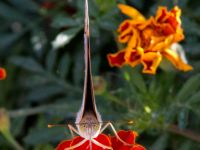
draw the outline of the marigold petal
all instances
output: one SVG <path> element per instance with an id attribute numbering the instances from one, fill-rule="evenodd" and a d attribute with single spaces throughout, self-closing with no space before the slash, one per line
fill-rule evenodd
<path id="1" fill-rule="evenodd" d="M 159 7 L 156 13 L 156 17 L 155 18 L 157 22 L 163 22 L 167 19 L 168 15 L 167 7 Z"/>
<path id="2" fill-rule="evenodd" d="M 128 47 L 135 48 L 139 46 L 140 46 L 141 42 L 139 31 L 135 29 L 133 29 L 133 32 L 131 37 L 129 41 L 128 42 Z"/>
<path id="3" fill-rule="evenodd" d="M 120 32 L 122 32 L 130 28 L 131 28 L 131 20 L 126 20 L 122 22 L 119 27 L 117 31 Z"/>
<path id="4" fill-rule="evenodd" d="M 182 28 L 178 28 L 176 31 L 176 32 L 173 36 L 173 42 L 176 43 L 182 41 L 184 38 L 183 29 Z"/>
<path id="5" fill-rule="evenodd" d="M 109 62 L 109 65 L 112 67 L 116 66 L 117 67 L 121 67 L 126 63 L 125 59 L 125 55 L 126 51 L 124 50 L 122 50 L 118 52 L 113 54 L 109 54 L 108 53 L 107 58 Z"/>
<path id="6" fill-rule="evenodd" d="M 162 55 L 160 53 L 156 52 L 147 52 L 149 53 L 145 53 L 143 56 L 142 61 L 143 67 L 144 65 L 143 73 L 151 74 L 155 74 L 158 66 L 159 66 L 160 63 L 162 59 Z"/>
<path id="7" fill-rule="evenodd" d="M 130 150 L 146 150 L 144 147 L 138 144 L 134 145 L 134 147 Z"/>
<path id="8" fill-rule="evenodd" d="M 0 80 L 2 80 L 6 78 L 7 74 L 5 69 L 4 68 L 0 68 Z"/>
<path id="9" fill-rule="evenodd" d="M 119 42 L 122 43 L 127 43 L 130 39 L 133 34 L 132 29 L 131 28 L 127 28 L 129 29 L 125 30 L 119 34 L 118 39 Z"/>
<path id="10" fill-rule="evenodd" d="M 101 134 L 96 138 L 95 139 L 95 140 L 104 145 L 107 146 L 111 147 L 111 142 L 108 136 L 104 135 L 105 134 Z M 73 150 L 90 150 L 90 145 L 89 140 L 87 141 L 83 144 Z M 79 137 L 74 138 L 72 142 L 71 141 L 71 146 L 73 146 L 80 142 L 84 140 L 84 138 L 83 138 L 79 136 Z M 95 150 L 107 150 L 109 149 L 105 149 L 96 145 L 97 144 L 92 143 L 92 149 Z"/>
<path id="11" fill-rule="evenodd" d="M 125 59 L 127 63 L 128 64 L 132 67 L 134 67 L 140 63 L 141 63 L 141 60 L 144 53 L 144 50 L 143 49 L 139 47 L 140 48 L 135 49 L 137 50 L 128 49 L 125 55 Z"/>
<path id="12" fill-rule="evenodd" d="M 170 36 L 166 37 L 162 36 L 164 37 L 161 37 L 157 38 L 157 42 L 155 40 L 155 45 L 152 47 L 151 47 L 153 51 L 161 51 L 165 50 L 165 49 L 170 47 L 172 45 L 173 41 L 173 36 Z M 163 41 L 158 42 L 160 40 L 161 40 Z M 164 38 L 164 39 L 162 38 L 165 37 Z M 154 39 L 156 39 L 155 37 Z"/>
<path id="13" fill-rule="evenodd" d="M 65 141 L 61 141 L 61 144 L 60 142 L 56 149 L 57 150 L 64 150 L 66 148 L 70 147 L 72 141 L 70 140 L 63 140 Z"/>
<path id="14" fill-rule="evenodd" d="M 126 131 L 122 130 L 118 132 L 119 137 L 126 142 L 130 144 L 135 144 L 135 140 L 138 135 L 136 132 L 132 131 Z M 112 146 L 114 150 L 129 150 L 133 147 L 132 146 L 128 146 L 123 144 L 122 142 L 117 139 L 117 137 L 113 137 L 111 138 L 112 144 Z"/>
<path id="15" fill-rule="evenodd" d="M 177 20 L 180 25 L 181 23 L 181 17 L 180 19 L 181 13 L 181 9 L 177 6 L 176 6 L 171 10 L 171 14 L 172 12 L 176 18 L 176 20 Z"/>
<path id="16" fill-rule="evenodd" d="M 144 16 L 137 10 L 134 8 L 127 5 L 121 4 L 118 5 L 118 6 L 121 11 L 121 12 L 130 17 L 136 20 L 142 20 L 142 21 L 146 20 Z"/>
<path id="17" fill-rule="evenodd" d="M 162 52 L 162 56 L 163 55 L 178 69 L 187 72 L 185 71 L 189 71 L 193 69 L 193 67 L 185 63 L 179 56 L 176 52 L 169 49 L 166 49 L 166 50 Z"/>

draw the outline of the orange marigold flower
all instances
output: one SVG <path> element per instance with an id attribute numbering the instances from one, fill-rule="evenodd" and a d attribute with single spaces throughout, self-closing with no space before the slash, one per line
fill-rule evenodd
<path id="1" fill-rule="evenodd" d="M 125 52 L 127 51 L 124 50 L 122 50 L 114 54 L 108 54 L 107 56 L 110 66 L 122 67 L 125 63 L 126 62 L 125 59 Z"/>
<path id="2" fill-rule="evenodd" d="M 157 69 L 161 62 L 163 57 L 167 58 L 176 68 L 183 71 L 187 71 L 192 70 L 192 67 L 185 62 L 179 55 L 176 51 L 170 50 L 171 45 L 179 42 L 184 39 L 183 28 L 182 30 L 180 17 L 181 15 L 181 11 L 176 5 L 172 10 L 168 11 L 166 7 L 159 7 L 155 16 L 153 16 L 147 19 L 139 12 L 135 9 L 129 6 L 123 4 L 119 4 L 118 6 L 122 13 L 130 17 L 130 19 L 127 19 L 121 23 L 118 29 L 119 34 L 118 38 L 118 42 L 126 44 L 126 48 L 116 53 L 112 54 L 108 54 L 108 59 L 110 66 L 121 67 L 126 64 L 134 67 L 141 63 L 144 66 L 143 73 L 155 74 Z"/>
<path id="3" fill-rule="evenodd" d="M 160 53 L 154 52 L 148 52 L 144 54 L 142 61 L 143 67 L 144 65 L 143 73 L 154 74 L 156 73 L 157 68 L 159 65 L 162 59 L 162 55 Z"/>
<path id="4" fill-rule="evenodd" d="M 184 71 L 189 71 L 193 69 L 192 67 L 182 60 L 180 56 L 174 51 L 170 49 L 166 49 L 166 50 L 162 52 L 162 55 L 166 57 L 177 69 Z"/>
<path id="5" fill-rule="evenodd" d="M 136 143 L 135 140 L 138 135 L 136 132 L 132 131 L 124 131 L 122 130 L 117 133 L 120 138 L 126 142 L 132 145 L 133 146 L 129 146 L 125 145 L 120 141 L 115 136 L 111 137 L 104 134 L 100 134 L 95 140 L 102 144 L 113 148 L 113 150 L 145 150 L 145 148 L 143 146 Z M 67 140 L 63 141 L 57 146 L 56 150 L 65 150 L 65 149 L 78 143 L 81 141 L 83 141 L 83 138 L 79 136 L 77 136 L 71 140 Z M 73 150 L 90 150 L 90 147 L 89 140 L 84 143 L 84 144 L 78 147 Z M 98 146 L 93 143 L 92 144 L 92 149 L 95 150 L 102 150 L 104 149 Z"/>
<path id="6" fill-rule="evenodd" d="M 132 67 L 134 67 L 139 64 L 140 64 L 144 53 L 144 50 L 141 48 L 137 48 L 139 49 L 134 50 L 136 49 L 129 49 L 127 50 L 125 55 L 125 59 L 127 63 L 128 64 Z"/>
<path id="7" fill-rule="evenodd" d="M 7 74 L 5 69 L 4 68 L 0 68 L 0 80 L 2 80 L 6 78 Z"/>
<path id="8" fill-rule="evenodd" d="M 127 5 L 121 4 L 118 5 L 119 8 L 122 12 L 123 13 L 128 16 L 132 18 L 133 19 L 144 21 L 145 19 L 145 18 L 139 11 L 134 8 Z"/>

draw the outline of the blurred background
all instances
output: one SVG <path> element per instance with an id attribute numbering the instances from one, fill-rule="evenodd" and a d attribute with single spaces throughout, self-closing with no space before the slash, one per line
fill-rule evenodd
<path id="1" fill-rule="evenodd" d="M 89 0 L 90 16 L 92 63 L 95 86 L 95 91 L 98 108 L 104 120 L 110 120 L 117 129 L 135 130 L 140 134 L 136 142 L 143 145 L 149 150 L 200 150 L 200 49 L 200 0 L 136 0 Z M 66 139 L 70 139 L 69 129 L 60 127 L 49 129 L 47 127 L 48 123 L 59 124 L 74 122 L 75 116 L 80 106 L 82 98 L 83 80 L 84 73 L 83 28 L 84 9 L 83 0 L 0 0 L 0 67 L 6 68 L 8 74 L 6 80 L 0 81 L 0 126 L 3 126 L 3 118 L 7 118 L 7 126 L 11 132 L 6 134 L 0 129 L 0 150 L 11 150 L 21 146 L 26 150 L 53 150 L 60 141 Z M 186 73 L 176 71 L 173 67 L 168 65 L 159 70 L 156 76 L 141 74 L 141 68 L 134 69 L 129 67 L 119 68 L 110 68 L 106 56 L 107 54 L 118 50 L 118 45 L 116 41 L 117 35 L 116 31 L 118 26 L 126 17 L 122 15 L 117 7 L 117 3 L 125 3 L 135 7 L 143 14 L 147 17 L 154 15 L 159 6 L 166 6 L 170 8 L 177 4 L 182 10 L 182 23 L 186 39 L 181 44 L 185 50 L 188 61 L 194 68 L 194 70 Z M 106 133 L 112 133 L 108 129 Z"/>

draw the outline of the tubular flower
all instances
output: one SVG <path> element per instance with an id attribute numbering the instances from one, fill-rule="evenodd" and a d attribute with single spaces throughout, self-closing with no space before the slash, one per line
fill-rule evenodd
<path id="1" fill-rule="evenodd" d="M 4 68 L 0 68 L 0 80 L 2 80 L 6 78 L 7 74 L 5 69 Z"/>
<path id="2" fill-rule="evenodd" d="M 144 150 L 146 149 L 142 146 L 138 144 L 136 144 L 135 140 L 137 136 L 137 133 L 132 131 L 124 131 L 122 130 L 118 132 L 118 136 L 123 140 L 133 146 L 129 146 L 125 145 L 114 136 L 112 137 L 108 136 L 104 134 L 100 134 L 95 140 L 102 144 L 113 148 L 113 150 Z M 71 140 L 67 140 L 63 141 L 57 146 L 56 150 L 65 150 L 65 149 L 70 147 L 78 143 L 83 140 L 83 138 L 79 136 L 77 137 L 76 137 Z M 86 141 L 84 144 L 74 149 L 75 150 L 90 150 L 90 146 L 89 141 Z M 95 150 L 104 150 L 104 149 L 92 143 L 92 149 Z"/>
<path id="3" fill-rule="evenodd" d="M 159 7 L 155 16 L 152 16 L 147 20 L 140 12 L 133 8 L 127 5 L 119 4 L 118 6 L 122 13 L 126 15 L 131 18 L 125 20 L 119 25 L 118 32 L 119 33 L 118 40 L 121 43 L 126 44 L 126 48 L 118 52 L 113 54 L 109 54 L 107 56 L 110 66 L 114 67 L 121 67 L 124 65 L 129 65 L 132 67 L 138 66 L 136 65 L 141 64 L 144 66 L 143 73 L 154 74 L 156 73 L 156 71 L 162 60 L 162 58 L 166 58 L 178 69 L 183 71 L 187 71 L 192 70 L 191 66 L 187 64 L 187 62 L 182 59 L 177 52 L 170 49 L 172 45 L 179 42 L 184 39 L 183 28 L 182 30 L 180 17 L 181 15 L 181 11 L 176 5 L 172 10 L 168 11 L 166 7 Z"/>

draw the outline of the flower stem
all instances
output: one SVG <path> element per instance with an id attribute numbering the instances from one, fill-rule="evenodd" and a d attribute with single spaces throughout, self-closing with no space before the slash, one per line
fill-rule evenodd
<path id="1" fill-rule="evenodd" d="M 14 148 L 17 150 L 24 150 L 24 149 L 14 138 L 10 132 L 11 131 L 6 130 L 8 131 L 2 132 L 3 135 L 6 139 L 13 147 Z"/>

